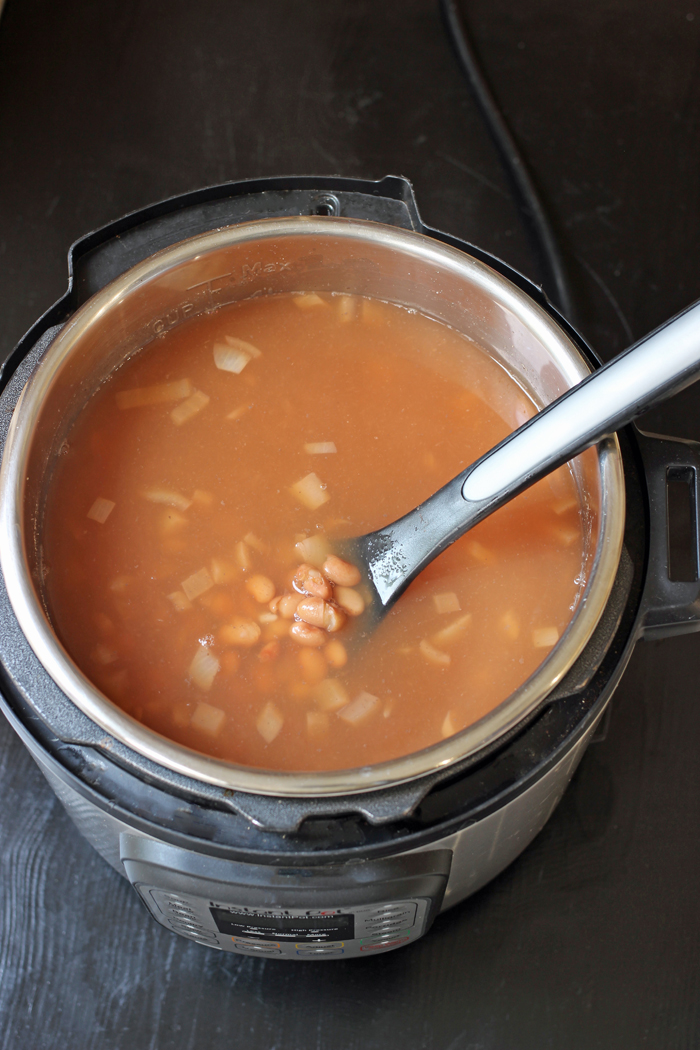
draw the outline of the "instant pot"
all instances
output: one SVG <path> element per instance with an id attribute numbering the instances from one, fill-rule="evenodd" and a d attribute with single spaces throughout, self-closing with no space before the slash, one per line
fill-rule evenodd
<path id="1" fill-rule="evenodd" d="M 69 253 L 69 290 L 30 330 L 5 364 L 0 401 L 0 436 L 3 446 L 0 519 L 0 683 L 3 710 L 82 834 L 118 872 L 129 880 L 152 916 L 169 930 L 220 950 L 298 960 L 346 958 L 387 952 L 422 937 L 438 914 L 473 893 L 506 867 L 541 830 L 557 804 L 604 712 L 638 639 L 700 630 L 697 504 L 698 444 L 643 434 L 632 426 L 601 443 L 573 466 L 584 509 L 585 587 L 568 629 L 538 671 L 492 713 L 448 740 L 392 762 L 357 770 L 289 774 L 231 766 L 163 739 L 111 704 L 75 667 L 53 632 L 42 599 L 41 517 L 46 483 L 72 420 L 95 388 L 129 354 L 189 317 L 237 299 L 283 291 L 319 290 L 373 295 L 419 309 L 463 331 L 503 363 L 541 407 L 596 367 L 595 356 L 537 287 L 495 257 L 422 224 L 409 182 L 392 176 L 377 182 L 334 178 L 297 177 L 227 184 L 168 200 L 117 221 L 75 243 Z M 671 579 L 667 496 L 670 483 L 685 491 L 692 524 L 689 579 Z"/>

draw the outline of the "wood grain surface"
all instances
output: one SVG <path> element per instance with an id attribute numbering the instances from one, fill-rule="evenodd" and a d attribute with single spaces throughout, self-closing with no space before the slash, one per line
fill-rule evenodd
<path id="1" fill-rule="evenodd" d="M 0 719 L 0 1047 L 4 1050 L 526 1050 L 691 1050 L 700 1044 L 700 896 L 698 892 L 700 805 L 700 635 L 639 645 L 616 696 L 606 738 L 591 746 L 562 803 L 543 832 L 513 866 L 477 895 L 438 919 L 432 932 L 415 946 L 366 961 L 295 964 L 226 955 L 186 942 L 153 923 L 130 887 L 82 841 L 12 730 Z M 123 213 L 174 193 L 229 179 L 293 173 L 332 173 L 377 178 L 392 172 L 412 179 L 425 221 L 480 244 L 537 279 L 534 263 L 495 153 L 449 50 L 433 0 L 198 0 L 63 0 L 6 0 L 0 26 L 0 357 L 66 288 L 65 251 L 73 239 Z M 700 8 L 695 0 L 596 0 L 566 5 L 557 0 L 463 0 L 488 75 L 557 220 L 571 266 L 582 332 L 606 359 L 700 295 Z M 700 439 L 700 391 L 693 387 L 653 415 L 648 428 Z"/>

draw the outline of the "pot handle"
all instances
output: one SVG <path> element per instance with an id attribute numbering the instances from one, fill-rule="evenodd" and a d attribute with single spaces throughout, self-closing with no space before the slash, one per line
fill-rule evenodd
<path id="1" fill-rule="evenodd" d="M 649 553 L 647 575 L 642 603 L 641 636 L 647 641 L 700 631 L 700 522 L 699 507 L 700 443 L 690 440 L 674 438 L 637 431 L 645 472 L 649 511 Z M 669 483 L 686 484 L 690 511 L 690 570 L 685 574 L 693 578 L 684 580 L 671 580 L 671 554 L 669 518 Z"/>

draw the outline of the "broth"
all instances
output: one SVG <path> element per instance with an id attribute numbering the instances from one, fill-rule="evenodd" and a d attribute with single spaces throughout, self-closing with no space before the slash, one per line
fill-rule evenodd
<path id="1" fill-rule="evenodd" d="M 378 529 L 421 502 L 534 413 L 532 401 L 501 366 L 461 334 L 419 313 L 372 299 L 309 293 L 252 298 L 182 323 L 123 364 L 95 394 L 71 430 L 51 482 L 45 512 L 44 565 L 50 619 L 69 654 L 106 696 L 148 727 L 189 747 L 238 764 L 281 770 L 331 770 L 370 765 L 419 750 L 459 731 L 496 707 L 534 672 L 565 630 L 582 592 L 583 516 L 573 477 L 565 466 L 473 529 L 431 564 L 402 596 L 368 642 L 360 642 L 361 608 L 368 596 L 348 578 L 329 590 L 336 630 L 308 629 L 299 612 L 298 565 L 322 570 L 337 538 Z"/>

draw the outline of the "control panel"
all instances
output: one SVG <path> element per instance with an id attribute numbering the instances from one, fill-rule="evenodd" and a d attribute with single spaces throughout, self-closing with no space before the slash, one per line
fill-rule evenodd
<path id="1" fill-rule="evenodd" d="M 424 932 L 430 901 L 418 898 L 383 901 L 350 909 L 327 907 L 312 909 L 253 908 L 140 885 L 140 895 L 155 918 L 164 926 L 186 937 L 222 950 L 248 955 L 266 955 L 295 960 L 312 959 L 346 958 L 389 951 L 415 940 Z"/>
<path id="2" fill-rule="evenodd" d="M 299 856 L 294 864 L 260 864 L 257 859 L 229 860 L 182 848 L 145 836 L 122 833 L 120 840 L 120 854 L 125 873 L 153 917 L 169 930 L 213 948 L 243 955 L 295 960 L 364 958 L 410 944 L 426 932 L 441 907 L 452 859 L 451 850 L 436 848 L 382 858 L 354 858 L 342 862 L 302 864 Z"/>

